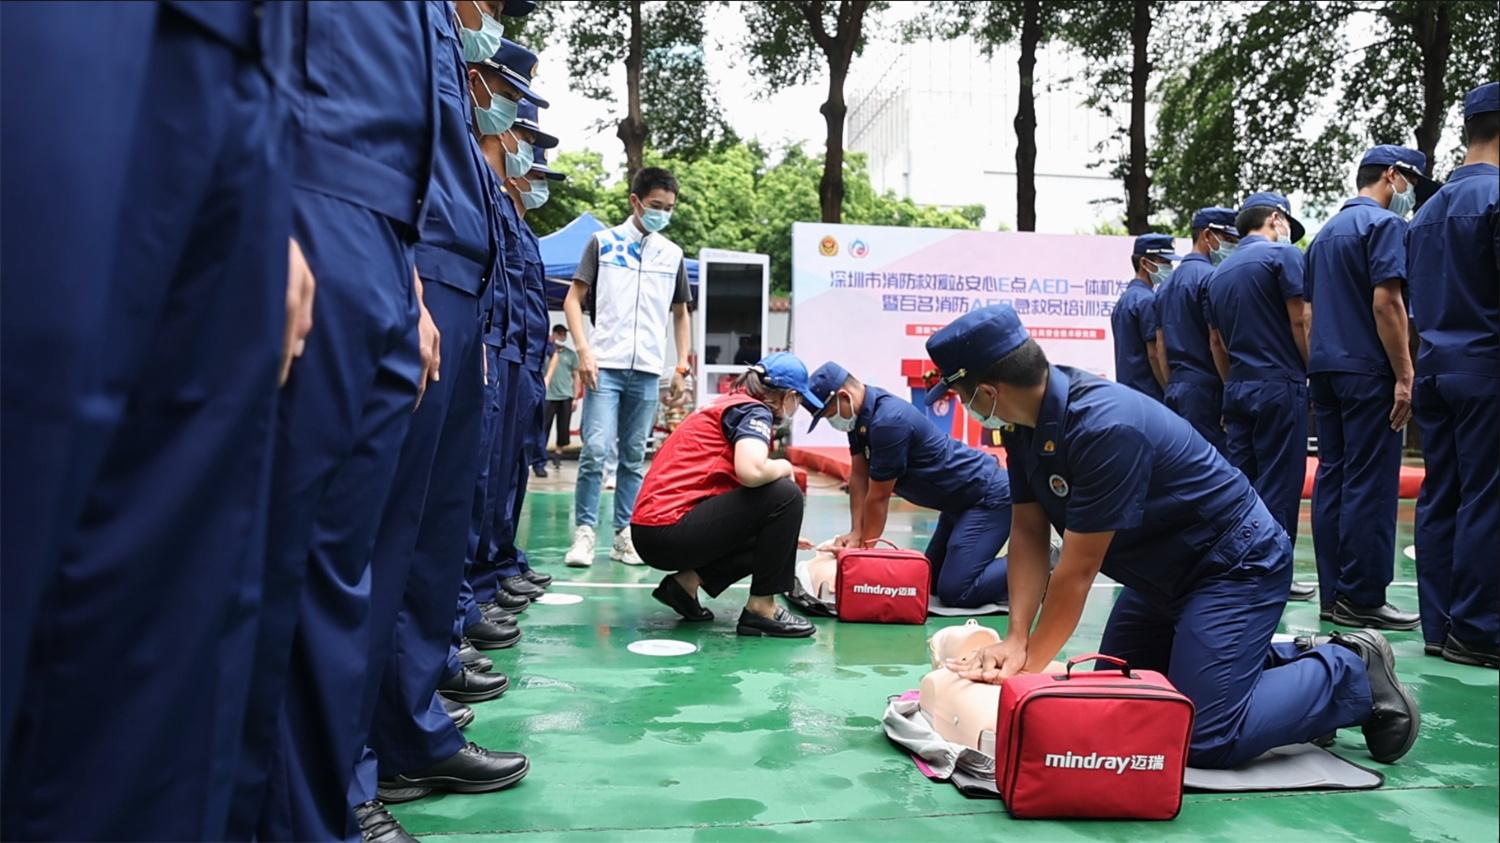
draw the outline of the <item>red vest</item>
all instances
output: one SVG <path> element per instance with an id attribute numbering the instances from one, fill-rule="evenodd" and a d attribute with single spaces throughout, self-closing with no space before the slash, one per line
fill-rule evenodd
<path id="1" fill-rule="evenodd" d="M 724 412 L 734 406 L 758 402 L 755 398 L 743 393 L 734 393 L 691 414 L 668 438 L 652 462 L 636 500 L 632 523 L 644 526 L 667 526 L 675 524 L 699 503 L 708 498 L 742 487 L 734 468 L 734 448 L 724 435 L 722 420 Z"/>

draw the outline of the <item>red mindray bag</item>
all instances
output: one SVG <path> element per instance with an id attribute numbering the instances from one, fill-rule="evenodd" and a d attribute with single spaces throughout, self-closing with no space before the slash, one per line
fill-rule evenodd
<path id="1" fill-rule="evenodd" d="M 922 552 L 897 548 L 892 545 L 888 548 L 847 549 L 839 551 L 835 587 L 837 616 L 842 621 L 919 624 L 925 623 L 928 610 L 931 570 L 930 563 Z"/>
<path id="2" fill-rule="evenodd" d="M 1175 689 L 1166 677 L 1156 671 L 1132 671 L 1124 660 L 1096 654 L 1069 659 L 1066 674 L 1022 674 L 1006 679 L 1001 689 L 996 730 L 996 776 L 999 793 L 1011 816 L 1018 818 L 1172 819 L 1180 812 L 1186 760 L 1194 713 L 1193 703 Z M 1120 670 L 1071 673 L 1076 663 L 1099 659 L 1118 665 Z"/>

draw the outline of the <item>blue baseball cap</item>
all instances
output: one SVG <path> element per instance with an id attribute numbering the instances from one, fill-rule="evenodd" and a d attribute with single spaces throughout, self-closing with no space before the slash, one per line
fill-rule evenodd
<path id="1" fill-rule="evenodd" d="M 1004 303 L 973 310 L 960 317 L 931 336 L 926 343 L 926 349 L 938 370 L 939 382 L 928 390 L 925 403 L 931 405 L 950 392 L 954 383 L 972 373 L 981 372 L 1025 343 L 1030 337 L 1013 308 Z"/>
<path id="2" fill-rule="evenodd" d="M 751 368 L 759 371 L 766 382 L 775 388 L 795 390 L 801 396 L 803 406 L 811 412 L 820 412 L 825 405 L 810 390 L 807 370 L 802 361 L 789 352 L 776 352 L 765 357 Z"/>
<path id="3" fill-rule="evenodd" d="M 538 58 L 534 52 L 508 39 L 502 39 L 500 47 L 492 57 L 482 60 L 482 64 L 500 73 L 504 79 L 518 90 L 525 99 L 543 108 L 548 107 L 549 102 L 531 89 L 530 82 L 538 66 Z"/>
<path id="4" fill-rule="evenodd" d="M 1190 228 L 1195 232 L 1210 228 L 1238 237 L 1239 233 L 1235 225 L 1236 212 L 1230 208 L 1216 206 L 1201 208 L 1195 212 L 1192 218 Z"/>
<path id="5" fill-rule="evenodd" d="M 1291 205 L 1288 199 L 1282 194 L 1269 191 L 1263 191 L 1250 194 L 1241 204 L 1237 213 L 1254 207 L 1270 207 L 1282 213 L 1289 221 L 1291 228 L 1291 238 L 1293 243 L 1301 240 L 1305 233 L 1305 227 L 1292 216 Z"/>
<path id="6" fill-rule="evenodd" d="M 809 392 L 813 395 L 819 397 L 823 403 L 818 410 L 814 410 L 804 401 L 804 405 L 813 415 L 813 420 L 808 429 L 810 433 L 821 420 L 820 412 L 850 377 L 846 369 L 831 361 L 824 364 L 813 372 L 809 380 Z"/>
<path id="7" fill-rule="evenodd" d="M 547 157 L 543 148 L 535 146 L 534 151 L 533 163 L 530 172 L 534 172 L 539 173 L 549 180 L 556 181 L 561 181 L 566 179 L 566 175 L 560 172 L 554 170 L 547 166 Z"/>
<path id="8" fill-rule="evenodd" d="M 1137 237 L 1134 243 L 1132 256 L 1147 256 L 1159 259 L 1164 259 L 1170 262 L 1180 261 L 1182 257 L 1174 252 L 1173 237 L 1168 234 L 1145 234 Z"/>
<path id="9" fill-rule="evenodd" d="M 502 6 L 502 16 L 521 18 L 526 16 L 536 8 L 536 4 L 535 0 L 505 0 Z"/>
<path id="10" fill-rule="evenodd" d="M 1500 83 L 1490 82 L 1479 86 L 1468 92 L 1464 100 L 1464 119 L 1467 120 L 1477 114 L 1500 111 Z"/>
<path id="11" fill-rule="evenodd" d="M 1396 145 L 1383 144 L 1372 147 L 1364 155 L 1359 164 L 1361 168 L 1372 165 L 1395 166 L 1418 175 L 1422 173 L 1426 166 L 1426 155 L 1420 151 Z"/>
<path id="12" fill-rule="evenodd" d="M 558 146 L 559 139 L 541 130 L 538 120 L 539 114 L 537 106 L 530 102 L 523 101 L 518 104 L 517 113 L 514 125 L 529 130 L 533 135 L 532 146 L 537 149 L 548 149 Z"/>

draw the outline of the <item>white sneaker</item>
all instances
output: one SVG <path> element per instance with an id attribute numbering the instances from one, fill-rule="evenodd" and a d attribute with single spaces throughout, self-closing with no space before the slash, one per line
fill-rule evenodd
<path id="1" fill-rule="evenodd" d="M 594 528 L 584 525 L 576 526 L 573 542 L 565 558 L 565 564 L 570 567 L 582 568 L 591 567 L 595 555 L 596 539 Z"/>
<path id="2" fill-rule="evenodd" d="M 608 475 L 603 480 L 603 490 L 608 491 L 615 491 L 617 484 L 615 475 Z"/>
<path id="3" fill-rule="evenodd" d="M 634 548 L 629 526 L 617 532 L 610 554 L 610 558 L 628 565 L 641 566 L 645 564 Z"/>

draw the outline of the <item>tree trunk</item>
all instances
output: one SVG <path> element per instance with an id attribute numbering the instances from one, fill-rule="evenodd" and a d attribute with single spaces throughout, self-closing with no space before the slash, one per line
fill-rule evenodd
<path id="1" fill-rule="evenodd" d="M 1426 157 L 1426 176 L 1432 174 L 1436 150 L 1442 128 L 1445 109 L 1445 76 L 1451 50 L 1451 24 L 1449 3 L 1422 3 L 1416 12 L 1415 34 L 1421 55 L 1423 92 L 1423 107 L 1421 120 L 1415 130 L 1417 147 Z"/>
<path id="2" fill-rule="evenodd" d="M 1040 13 L 1040 0 L 1024 0 L 1020 41 L 1018 110 L 1013 124 L 1016 133 L 1017 213 L 1017 231 L 1036 231 L 1036 201 L 1035 164 L 1037 151 L 1035 134 L 1037 125 L 1035 109 L 1034 74 L 1037 47 L 1041 38 Z"/>
<path id="3" fill-rule="evenodd" d="M 626 179 L 628 184 L 643 166 L 644 149 L 646 137 L 646 128 L 641 109 L 641 79 L 644 54 L 641 0 L 630 0 L 630 32 L 626 58 L 627 112 L 618 125 L 616 136 L 622 141 L 625 149 L 627 168 Z"/>
<path id="4" fill-rule="evenodd" d="M 826 122 L 826 141 L 824 167 L 819 186 L 821 221 L 829 223 L 840 223 L 842 219 L 842 203 L 844 196 L 843 166 L 844 156 L 844 123 L 847 110 L 843 92 L 848 70 L 847 62 L 840 67 L 838 61 L 830 61 L 830 78 L 828 98 L 820 108 Z"/>
<path id="5" fill-rule="evenodd" d="M 1127 203 L 1126 225 L 1130 234 L 1139 235 L 1148 231 L 1150 181 L 1146 169 L 1146 105 L 1149 79 L 1151 71 L 1148 49 L 1151 20 L 1151 0 L 1135 0 L 1131 32 L 1133 59 L 1131 75 L 1131 116 L 1129 130 L 1129 157 L 1126 175 Z"/>

